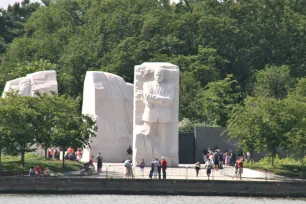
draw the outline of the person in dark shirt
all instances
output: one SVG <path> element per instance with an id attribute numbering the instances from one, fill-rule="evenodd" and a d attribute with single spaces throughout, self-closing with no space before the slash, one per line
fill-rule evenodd
<path id="1" fill-rule="evenodd" d="M 128 160 L 132 160 L 132 149 L 130 144 L 128 150 L 127 148 Z"/>

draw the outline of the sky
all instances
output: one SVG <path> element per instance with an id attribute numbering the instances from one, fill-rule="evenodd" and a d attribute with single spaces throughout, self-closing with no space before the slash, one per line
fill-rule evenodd
<path id="1" fill-rule="evenodd" d="M 15 3 L 16 2 L 22 2 L 22 0 L 0 0 L 0 8 L 7 8 L 7 7 L 10 3 L 11 5 Z M 40 0 L 31 0 L 33 2 L 38 1 Z"/>

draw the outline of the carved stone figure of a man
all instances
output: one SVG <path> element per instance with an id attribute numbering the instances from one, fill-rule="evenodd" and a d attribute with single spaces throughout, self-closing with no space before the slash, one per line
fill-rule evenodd
<path id="1" fill-rule="evenodd" d="M 142 119 L 144 122 L 145 135 L 149 136 L 150 140 L 153 140 L 155 144 L 159 145 L 162 149 L 166 148 L 166 144 L 167 130 L 170 128 L 165 127 L 167 124 L 172 122 L 171 114 L 171 107 L 174 97 L 174 88 L 173 84 L 168 83 L 164 81 L 165 75 L 163 69 L 156 69 L 154 72 L 154 81 L 146 82 L 143 85 L 143 98 L 145 105 L 144 114 L 143 112 Z"/>

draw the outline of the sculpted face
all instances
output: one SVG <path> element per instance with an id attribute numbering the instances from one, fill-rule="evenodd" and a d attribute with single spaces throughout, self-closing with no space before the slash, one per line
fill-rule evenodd
<path id="1" fill-rule="evenodd" d="M 155 82 L 156 81 L 159 83 L 163 81 L 164 79 L 164 71 L 160 69 L 156 69 L 158 70 L 155 70 L 154 75 Z"/>

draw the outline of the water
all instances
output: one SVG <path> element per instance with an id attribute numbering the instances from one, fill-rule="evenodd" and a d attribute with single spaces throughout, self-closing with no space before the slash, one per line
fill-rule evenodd
<path id="1" fill-rule="evenodd" d="M 305 204 L 306 200 L 299 199 L 265 198 L 256 198 L 234 197 L 209 197 L 205 196 L 201 197 L 195 196 L 151 196 L 127 195 L 129 196 L 123 195 L 15 195 L 7 194 L 1 195 L 0 193 L 0 204 L 5 204 L 65 204 L 69 203 L 74 204 L 140 204 L 192 204 L 194 203 L 199 204 L 203 203 L 204 204 L 224 204 L 222 203 L 229 204 L 285 204 Z"/>

